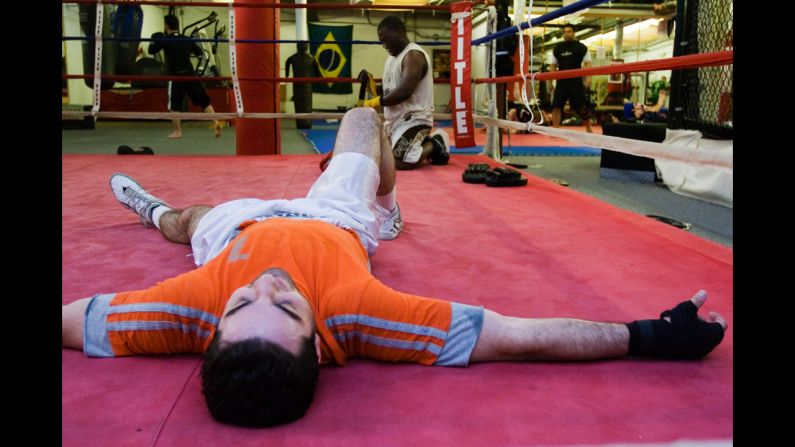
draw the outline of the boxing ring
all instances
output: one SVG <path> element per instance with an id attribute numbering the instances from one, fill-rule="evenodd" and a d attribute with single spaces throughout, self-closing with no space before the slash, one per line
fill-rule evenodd
<path id="1" fill-rule="evenodd" d="M 710 293 L 705 309 L 719 311 L 730 324 L 722 344 L 703 361 L 663 361 L 640 359 L 569 363 L 497 363 L 448 368 L 354 360 L 348 366 L 322 368 L 315 400 L 304 419 L 278 428 L 253 430 L 224 425 L 211 419 L 200 391 L 198 356 L 91 359 L 76 351 L 62 350 L 62 445 L 166 446 L 193 443 L 200 445 L 429 445 L 452 446 L 501 445 L 731 445 L 733 434 L 733 250 L 530 174 L 528 187 L 495 189 L 461 182 L 461 173 L 470 162 L 501 163 L 492 145 L 481 155 L 452 155 L 449 165 L 397 173 L 398 197 L 406 227 L 397 239 L 383 242 L 372 261 L 372 272 L 387 285 L 402 291 L 483 306 L 503 314 L 527 317 L 565 317 L 621 322 L 653 317 L 702 288 Z M 143 288 L 194 268 L 188 247 L 169 243 L 154 231 L 142 228 L 136 217 L 117 204 L 106 183 L 113 172 L 128 172 L 153 194 L 180 208 L 197 203 L 215 204 L 240 197 L 301 198 L 318 175 L 319 155 L 286 156 L 277 154 L 240 157 L 62 155 L 62 304 L 96 294 Z M 463 118 L 497 127 L 531 131 L 637 155 L 660 157 L 731 172 L 731 159 L 686 148 L 529 125 L 473 114 L 471 106 Z M 245 95 L 237 94 L 235 113 L 106 112 L 97 101 L 90 112 L 63 112 L 63 116 L 107 118 L 268 120 L 306 118 L 341 118 L 342 113 L 286 114 L 248 109 Z M 223 8 L 324 7 L 307 5 L 193 2 Z M 652 66 L 701 66 L 705 60 L 672 58 Z M 594 73 L 598 71 L 576 70 L 534 76 L 534 80 Z M 237 76 L 237 81 L 294 82 L 295 78 Z M 709 63 L 727 64 L 731 55 L 708 55 Z M 491 78 L 462 81 L 487 84 L 501 81 Z M 302 82 L 327 82 L 328 78 L 300 78 Z M 627 67 L 610 66 L 591 69 L 625 71 Z M 436 119 L 455 119 L 455 114 L 435 114 Z M 109 78 L 97 72 L 76 77 Z M 338 78 L 338 82 L 358 82 L 355 78 Z M 146 2 L 166 6 L 178 2 Z"/>

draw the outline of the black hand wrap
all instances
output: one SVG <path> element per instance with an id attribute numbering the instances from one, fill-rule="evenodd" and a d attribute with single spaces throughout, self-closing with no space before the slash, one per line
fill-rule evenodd
<path id="1" fill-rule="evenodd" d="M 363 69 L 360 72 L 357 77 L 360 83 L 360 88 L 358 98 L 360 103 L 367 99 L 366 94 L 368 90 L 369 82 L 371 76 L 368 71 Z M 362 105 L 357 103 L 358 106 Z"/>
<path id="2" fill-rule="evenodd" d="M 358 81 L 363 84 L 366 84 L 369 80 L 370 76 L 371 76 L 367 70 L 363 69 L 359 73 L 357 77 Z"/>
<path id="3" fill-rule="evenodd" d="M 724 334 L 724 329 L 719 323 L 703 321 L 697 317 L 698 308 L 689 300 L 678 304 L 675 308 L 662 312 L 659 320 L 639 320 L 626 324 L 630 332 L 629 355 L 633 356 L 672 359 L 698 359 L 707 355 L 722 341 Z M 663 317 L 669 317 L 671 321 L 665 321 Z"/>

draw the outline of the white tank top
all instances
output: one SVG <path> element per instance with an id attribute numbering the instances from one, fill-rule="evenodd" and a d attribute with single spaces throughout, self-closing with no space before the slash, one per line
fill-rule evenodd
<path id="1" fill-rule="evenodd" d="M 410 42 L 398 56 L 390 56 L 386 59 L 382 83 L 384 97 L 397 88 L 403 80 L 402 63 L 404 58 L 409 51 L 416 50 L 421 52 L 426 59 L 427 69 L 426 73 L 420 81 L 411 97 L 402 103 L 392 106 L 384 106 L 385 130 L 390 135 L 393 144 L 406 129 L 422 124 L 433 126 L 432 114 L 434 110 L 433 99 L 433 91 L 432 68 L 429 56 L 417 43 Z"/>

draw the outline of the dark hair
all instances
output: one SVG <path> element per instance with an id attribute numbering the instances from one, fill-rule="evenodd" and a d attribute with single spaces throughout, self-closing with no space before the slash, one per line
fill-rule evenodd
<path id="1" fill-rule="evenodd" d="M 567 28 L 571 28 L 573 32 L 574 30 L 576 33 L 576 29 L 574 25 L 567 23 L 562 26 L 561 30 L 565 30 Z"/>
<path id="2" fill-rule="evenodd" d="M 177 16 L 173 15 L 166 15 L 164 18 L 164 22 L 170 29 L 174 30 L 179 31 L 179 20 Z"/>
<path id="3" fill-rule="evenodd" d="M 201 372 L 202 390 L 211 415 L 220 422 L 249 427 L 268 427 L 287 423 L 301 418 L 312 403 L 319 374 L 319 364 L 312 337 L 307 337 L 302 344 L 300 354 L 296 356 L 275 343 L 256 339 L 250 339 L 221 346 L 221 334 L 219 330 L 205 354 Z"/>
<path id="4" fill-rule="evenodd" d="M 388 16 L 382 19 L 377 28 L 377 30 L 388 29 L 397 32 L 402 33 L 406 33 L 406 29 L 404 24 L 401 19 L 396 16 Z"/>

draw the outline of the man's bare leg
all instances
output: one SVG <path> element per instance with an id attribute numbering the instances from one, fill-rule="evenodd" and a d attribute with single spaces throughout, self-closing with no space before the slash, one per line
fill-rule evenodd
<path id="1" fill-rule="evenodd" d="M 395 162 L 392 152 L 389 139 L 386 134 L 383 128 L 381 129 L 380 144 L 380 160 L 379 167 L 380 181 L 376 196 L 383 196 L 393 191 L 396 183 Z"/>
<path id="2" fill-rule="evenodd" d="M 380 166 L 381 150 L 381 144 L 380 140 L 383 129 L 380 119 L 374 109 L 366 107 L 352 109 L 345 113 L 341 122 L 333 150 L 333 156 L 348 152 L 360 153 L 366 155 L 374 160 L 376 164 Z"/>
<path id="3" fill-rule="evenodd" d="M 216 138 L 220 137 L 221 133 L 222 124 L 220 120 L 215 120 L 213 121 L 213 125 L 212 127 L 214 131 L 214 135 Z M 215 113 L 214 109 L 212 105 L 208 105 L 204 110 L 205 113 Z"/>
<path id="4" fill-rule="evenodd" d="M 173 131 L 169 136 L 168 134 L 168 138 L 182 138 L 181 121 L 179 118 L 172 118 L 172 125 L 174 130 Z M 172 111 L 171 113 L 176 113 Z"/>
<path id="5" fill-rule="evenodd" d="M 379 239 L 384 240 L 390 240 L 395 239 L 402 230 L 404 226 L 400 209 L 397 203 L 396 182 L 396 161 L 394 158 L 390 141 L 382 126 L 380 134 L 380 159 L 379 168 L 380 180 L 376 195 L 376 201 L 381 208 L 388 213 L 380 217 L 383 219 L 380 225 L 379 232 Z"/>
<path id="6" fill-rule="evenodd" d="M 146 191 L 137 181 L 123 173 L 114 173 L 110 179 L 110 187 L 116 199 L 121 205 L 137 214 L 144 226 L 153 225 L 161 232 L 166 239 L 172 242 L 184 244 L 190 244 L 190 240 L 203 216 L 213 208 L 211 206 L 197 205 L 182 209 L 175 209 L 164 201 Z"/>
<path id="7" fill-rule="evenodd" d="M 189 245 L 193 234 L 194 234 L 202 217 L 213 208 L 205 205 L 195 205 L 182 210 L 171 210 L 167 211 L 160 216 L 158 225 L 160 231 L 166 239 L 172 242 Z M 153 211 L 157 212 L 157 208 Z"/>
<path id="8" fill-rule="evenodd" d="M 373 108 L 354 108 L 347 112 L 342 120 L 333 151 L 332 159 L 341 153 L 352 152 L 364 154 L 370 157 L 379 166 L 379 183 L 376 194 L 376 201 L 389 215 L 379 216 L 382 221 L 379 238 L 383 240 L 392 240 L 402 231 L 403 223 L 396 199 L 395 176 L 395 162 L 393 157 L 389 140 L 384 133 L 383 124 Z"/>

